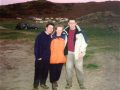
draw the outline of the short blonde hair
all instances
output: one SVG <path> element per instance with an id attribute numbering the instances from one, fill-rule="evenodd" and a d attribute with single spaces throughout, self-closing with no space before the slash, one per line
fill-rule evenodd
<path id="1" fill-rule="evenodd" d="M 55 29 L 56 31 L 57 27 L 62 27 L 63 28 L 65 27 L 61 24 L 57 24 L 56 26 L 55 24 Z"/>

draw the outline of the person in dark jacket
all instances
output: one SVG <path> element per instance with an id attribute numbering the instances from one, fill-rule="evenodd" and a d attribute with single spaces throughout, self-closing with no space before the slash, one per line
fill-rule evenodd
<path id="1" fill-rule="evenodd" d="M 50 58 L 50 51 L 51 35 L 52 31 L 53 33 L 54 24 L 52 23 L 48 23 L 46 26 L 45 31 L 41 32 L 37 37 L 35 41 L 34 49 L 35 59 L 35 69 L 34 82 L 33 84 L 34 90 L 37 90 L 39 85 L 39 83 L 41 87 L 45 89 L 46 89 L 50 88 L 46 85 L 46 82 L 48 75 L 49 64 L 50 60 L 49 62 Z"/>

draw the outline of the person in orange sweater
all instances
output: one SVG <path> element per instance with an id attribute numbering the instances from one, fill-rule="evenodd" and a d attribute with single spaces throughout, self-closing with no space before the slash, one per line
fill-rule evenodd
<path id="1" fill-rule="evenodd" d="M 60 77 L 63 64 L 66 62 L 66 59 L 64 51 L 65 46 L 67 41 L 66 42 L 67 38 L 66 34 L 63 33 L 63 26 L 61 25 L 57 25 L 56 28 L 55 33 L 51 36 L 52 38 L 50 49 L 51 50 L 50 61 L 50 81 L 52 84 L 52 90 L 57 90 L 58 85 L 57 82 L 58 81 Z"/>

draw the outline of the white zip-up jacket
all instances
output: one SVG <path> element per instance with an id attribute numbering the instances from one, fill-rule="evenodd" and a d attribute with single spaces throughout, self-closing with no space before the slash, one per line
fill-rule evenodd
<path id="1" fill-rule="evenodd" d="M 79 55 L 79 53 L 83 53 L 83 57 L 86 53 L 86 50 L 87 44 L 83 35 L 81 32 L 81 30 L 79 26 L 77 24 L 76 27 L 77 32 L 75 36 L 75 48 L 74 49 L 75 59 L 78 59 Z M 68 36 L 68 31 L 67 31 L 69 27 L 66 27 L 64 30 L 64 31 Z"/>

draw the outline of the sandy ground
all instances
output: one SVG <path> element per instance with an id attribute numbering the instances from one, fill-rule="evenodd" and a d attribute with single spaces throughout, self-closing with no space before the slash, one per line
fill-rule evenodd
<path id="1" fill-rule="evenodd" d="M 26 41 L 19 41 L 21 40 L 13 41 L 5 41 L 1 40 L 0 43 L 0 90 L 32 90 L 33 85 L 34 69 L 34 63 L 33 46 L 34 42 Z M 120 90 L 120 53 L 116 52 L 102 52 L 100 53 L 96 53 L 92 59 L 91 61 L 98 64 L 101 67 L 98 69 L 94 70 L 84 69 L 85 75 L 85 82 L 86 90 Z M 58 90 L 65 90 L 66 81 L 65 78 L 65 67 L 63 67 L 62 74 L 60 79 L 58 83 L 59 83 L 59 85 Z M 80 90 L 80 89 L 77 82 L 75 73 L 74 71 L 73 80 L 73 87 L 70 89 L 68 90 Z M 51 88 L 47 90 L 52 90 L 51 87 L 51 85 L 48 77 L 47 84 L 47 85 Z M 39 88 L 39 90 L 44 90 L 40 88 Z"/>

